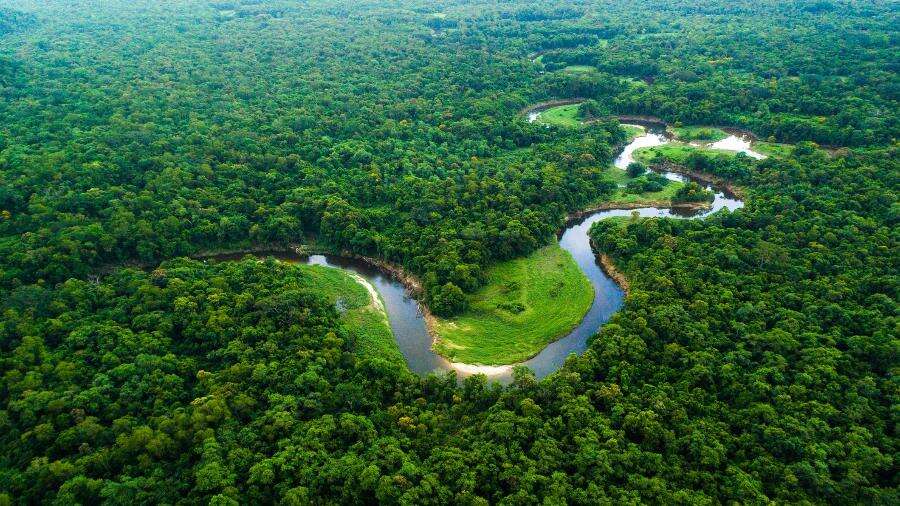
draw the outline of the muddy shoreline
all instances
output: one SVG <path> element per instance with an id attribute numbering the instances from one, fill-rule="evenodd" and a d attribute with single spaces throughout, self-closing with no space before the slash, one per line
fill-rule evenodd
<path id="1" fill-rule="evenodd" d="M 618 270 L 612 258 L 608 255 L 604 253 L 596 253 L 596 257 L 601 268 L 605 274 L 621 287 L 627 297 L 630 292 L 630 285 L 624 274 Z M 591 244 L 592 249 L 596 252 L 597 248 L 592 239 Z"/>

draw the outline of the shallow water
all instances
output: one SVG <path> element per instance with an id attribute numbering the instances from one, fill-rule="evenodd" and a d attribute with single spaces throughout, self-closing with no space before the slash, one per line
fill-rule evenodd
<path id="1" fill-rule="evenodd" d="M 614 162 L 614 166 L 625 171 L 629 165 L 635 161 L 633 154 L 638 149 L 658 146 L 666 144 L 669 140 L 663 131 L 652 129 L 648 129 L 644 134 L 637 137 L 624 147 L 622 151 Z"/>
<path id="2" fill-rule="evenodd" d="M 716 149 L 743 153 L 757 160 L 765 159 L 766 156 L 751 149 L 751 141 L 745 137 L 739 137 L 735 135 L 730 135 L 727 137 L 719 141 L 709 144 L 707 147 L 711 149 Z"/>

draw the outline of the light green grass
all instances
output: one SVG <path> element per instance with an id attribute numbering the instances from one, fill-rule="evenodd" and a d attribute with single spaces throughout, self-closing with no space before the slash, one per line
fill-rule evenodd
<path id="1" fill-rule="evenodd" d="M 646 164 L 654 163 L 655 157 L 660 156 L 676 163 L 684 163 L 690 154 L 700 149 L 686 144 L 676 143 L 672 142 L 664 145 L 647 148 L 642 148 L 635 151 L 633 155 L 636 160 Z"/>
<path id="2" fill-rule="evenodd" d="M 691 141 L 714 142 L 724 139 L 729 136 L 726 132 L 718 128 L 712 127 L 686 126 L 673 128 L 674 135 L 679 139 L 685 141 Z"/>
<path id="3" fill-rule="evenodd" d="M 645 88 L 649 86 L 645 81 L 631 77 L 626 77 L 621 79 L 633 88 Z"/>
<path id="4" fill-rule="evenodd" d="M 548 344 L 568 333 L 580 322 L 591 306 L 594 290 L 569 253 L 554 244 L 541 249 L 526 257 L 500 263 L 487 270 L 488 284 L 469 297 L 469 309 L 463 314 L 450 318 L 438 318 L 434 327 L 439 337 L 435 351 L 456 362 L 497 365 L 521 362 L 536 354 Z M 521 311 L 509 306 L 520 303 Z"/>
<path id="5" fill-rule="evenodd" d="M 625 193 L 624 189 L 621 189 L 610 198 L 608 202 L 627 204 L 645 204 L 649 206 L 653 206 L 661 204 L 669 205 L 677 190 L 685 184 L 677 181 L 670 181 L 662 190 L 655 192 L 646 192 L 639 194 Z"/>
<path id="6" fill-rule="evenodd" d="M 574 128 L 582 126 L 582 122 L 578 116 L 578 112 L 579 104 L 571 104 L 551 108 L 541 112 L 536 121 L 542 124 Z"/>
<path id="7" fill-rule="evenodd" d="M 677 181 L 669 181 L 667 185 L 661 190 L 656 192 L 645 192 L 640 194 L 626 193 L 624 188 L 620 188 L 610 197 L 594 203 L 596 204 L 605 203 L 628 204 L 632 205 L 641 204 L 649 206 L 670 205 L 672 198 L 677 190 L 685 184 Z M 615 167 L 609 167 L 604 171 L 603 176 L 607 179 L 623 187 L 634 178 L 629 177 L 626 171 Z"/>
<path id="8" fill-rule="evenodd" d="M 382 359 L 394 364 L 401 364 L 404 368 L 406 362 L 396 343 L 381 301 L 377 304 L 373 303 L 368 290 L 355 279 L 341 269 L 314 265 L 294 264 L 304 272 L 309 289 L 320 294 L 337 306 L 342 315 L 341 321 L 355 339 L 355 352 L 361 357 Z"/>
<path id="9" fill-rule="evenodd" d="M 768 142 L 755 142 L 752 146 L 753 150 L 764 155 L 777 158 L 784 158 L 789 156 L 793 152 L 794 146 L 789 144 L 774 143 Z"/>
<path id="10" fill-rule="evenodd" d="M 620 127 L 626 132 L 627 138 L 629 142 L 633 140 L 637 137 L 642 135 L 647 131 L 644 127 L 636 125 L 620 124 Z"/>
<path id="11" fill-rule="evenodd" d="M 624 185 L 632 179 L 628 175 L 626 171 L 613 166 L 609 166 L 603 173 L 603 176 L 607 179 L 620 185 Z"/>
<path id="12" fill-rule="evenodd" d="M 636 160 L 646 164 L 652 164 L 658 155 L 675 163 L 682 164 L 686 163 L 688 157 L 694 152 L 699 151 L 711 156 L 728 157 L 734 157 L 738 153 L 734 151 L 698 147 L 676 142 L 672 142 L 665 145 L 639 149 L 635 151 L 633 155 Z M 755 149 L 758 145 L 754 144 L 752 148 Z"/>
<path id="13" fill-rule="evenodd" d="M 564 72 L 573 73 L 591 73 L 596 72 L 596 68 L 592 66 L 584 65 L 571 65 L 564 68 L 563 69 Z"/>

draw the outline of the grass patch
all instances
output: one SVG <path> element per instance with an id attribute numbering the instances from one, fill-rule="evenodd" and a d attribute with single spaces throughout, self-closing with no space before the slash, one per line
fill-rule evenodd
<path id="1" fill-rule="evenodd" d="M 584 65 L 571 65 L 564 68 L 563 69 L 564 72 L 573 73 L 591 73 L 596 72 L 596 68 L 592 66 Z"/>
<path id="2" fill-rule="evenodd" d="M 685 141 L 692 141 L 715 142 L 726 138 L 729 135 L 724 131 L 718 128 L 712 127 L 688 126 L 673 128 L 674 135 L 679 139 Z"/>
<path id="3" fill-rule="evenodd" d="M 645 81 L 631 77 L 620 78 L 628 85 L 633 88 L 645 88 L 649 86 Z"/>
<path id="4" fill-rule="evenodd" d="M 610 197 L 597 202 L 596 204 L 604 203 L 627 204 L 640 204 L 649 206 L 670 205 L 672 197 L 685 184 L 677 181 L 669 181 L 662 190 L 654 192 L 646 192 L 638 194 L 630 193 L 626 193 L 624 186 L 634 178 L 629 177 L 625 170 L 614 167 L 609 167 L 604 171 L 603 177 L 619 185 L 621 188 Z"/>
<path id="5" fill-rule="evenodd" d="M 541 124 L 574 128 L 582 126 L 582 122 L 578 116 L 578 112 L 579 104 L 572 104 L 554 107 L 541 112 L 536 121 Z"/>
<path id="6" fill-rule="evenodd" d="M 602 173 L 605 178 L 614 182 L 621 186 L 627 184 L 627 182 L 631 180 L 626 171 L 612 166 L 610 166 Z"/>
<path id="7" fill-rule="evenodd" d="M 379 304 L 374 304 L 368 290 L 350 275 L 340 269 L 316 265 L 294 264 L 303 271 L 308 284 L 307 288 L 321 294 L 334 304 L 342 314 L 342 322 L 355 340 L 355 351 L 359 357 L 382 359 L 395 364 L 406 364 L 405 360 L 396 343 L 386 314 L 383 309 L 383 303 L 379 299 Z"/>
<path id="8" fill-rule="evenodd" d="M 657 157 L 661 157 L 677 163 L 683 164 L 691 153 L 699 150 L 699 148 L 685 144 L 675 143 L 670 143 L 660 146 L 656 146 L 648 148 L 642 148 L 635 151 L 633 155 L 636 160 L 649 165 L 654 162 Z"/>
<path id="9" fill-rule="evenodd" d="M 594 290 L 569 253 L 555 244 L 541 249 L 526 257 L 503 262 L 491 267 L 487 273 L 488 284 L 469 297 L 469 308 L 464 314 L 449 318 L 438 318 L 434 328 L 440 337 L 435 346 L 437 352 L 456 362 L 496 365 L 520 362 L 536 354 L 549 343 L 565 335 L 578 324 L 590 308 Z"/>
<path id="10" fill-rule="evenodd" d="M 676 142 L 672 142 L 665 145 L 639 149 L 635 151 L 633 155 L 636 160 L 646 164 L 652 164 L 657 157 L 661 157 L 678 164 L 684 164 L 692 152 L 701 151 L 709 155 L 727 157 L 731 157 L 736 156 L 736 152 L 724 150 L 702 148 Z"/>
<path id="11" fill-rule="evenodd" d="M 722 149 L 692 146 L 688 144 L 677 142 L 671 142 L 665 145 L 639 149 L 635 151 L 633 155 L 636 160 L 648 165 L 653 164 L 657 157 L 661 157 L 678 164 L 685 164 L 687 159 L 693 152 L 700 151 L 709 156 L 728 157 L 735 157 L 739 152 Z M 786 157 L 792 152 L 793 146 L 789 145 L 764 142 L 754 142 L 751 146 L 751 150 L 768 156 L 779 157 Z"/>
<path id="12" fill-rule="evenodd" d="M 636 125 L 620 124 L 620 127 L 626 132 L 627 138 L 629 142 L 633 140 L 637 137 L 642 135 L 647 131 L 644 127 Z"/>
<path id="13" fill-rule="evenodd" d="M 646 192 L 638 194 L 629 193 L 625 193 L 624 189 L 621 189 L 606 201 L 621 204 L 645 204 L 649 206 L 656 205 L 662 203 L 670 204 L 675 193 L 685 184 L 677 181 L 670 181 L 660 191 L 652 192 Z"/>
<path id="14" fill-rule="evenodd" d="M 794 146 L 789 144 L 774 143 L 768 142 L 756 142 L 752 144 L 752 149 L 757 152 L 771 157 L 782 158 L 788 157 L 793 152 Z"/>

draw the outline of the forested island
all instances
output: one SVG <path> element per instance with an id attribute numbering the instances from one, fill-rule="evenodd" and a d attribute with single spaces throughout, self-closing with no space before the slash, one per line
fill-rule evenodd
<path id="1" fill-rule="evenodd" d="M 389 0 L 0 0 L 0 504 L 762 504 L 898 504 L 898 185 L 900 181 L 897 60 L 900 6 L 877 0 L 519 0 L 515 1 Z"/>

